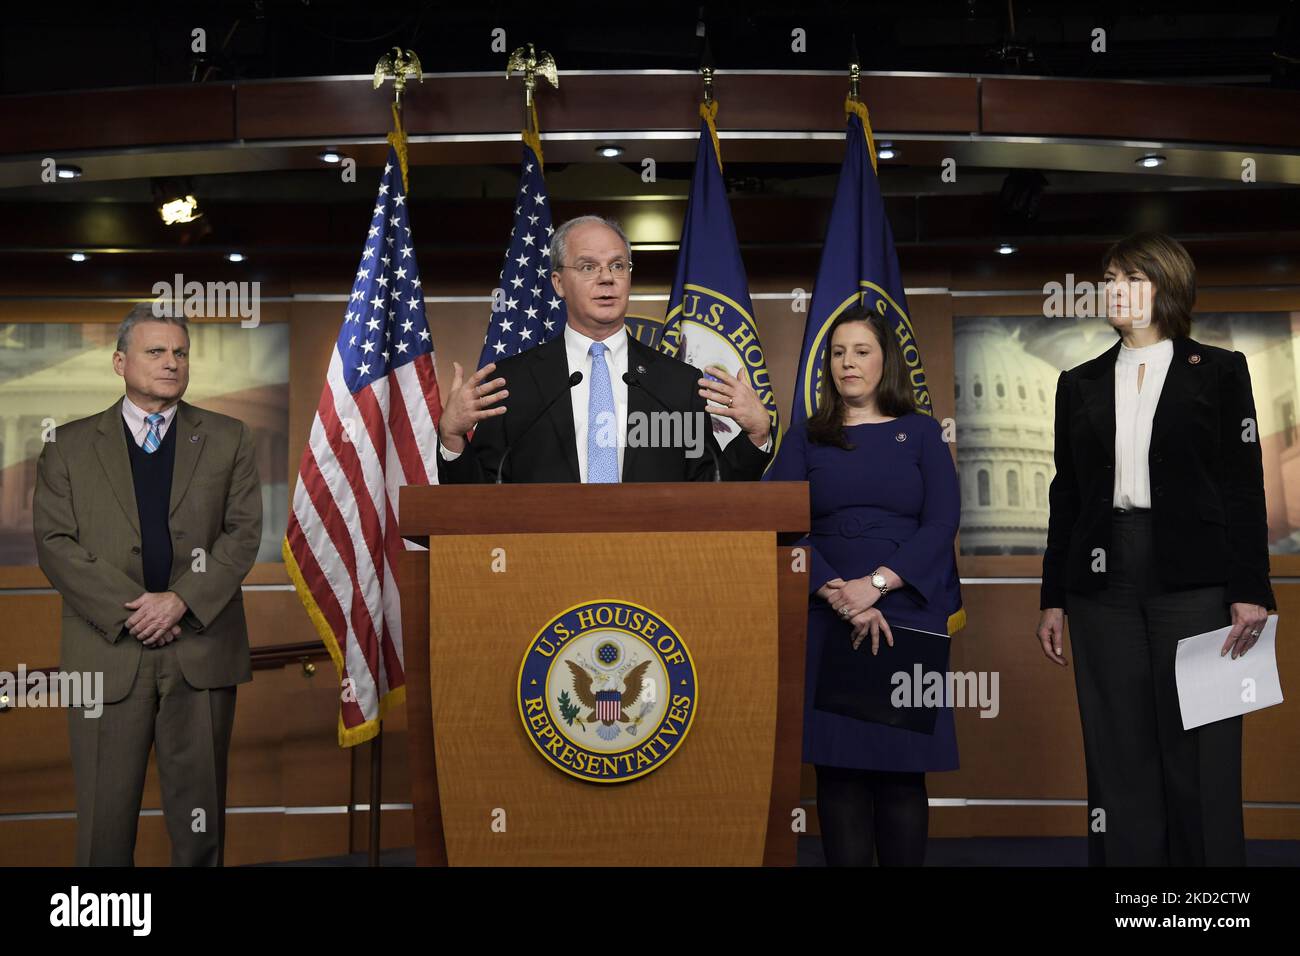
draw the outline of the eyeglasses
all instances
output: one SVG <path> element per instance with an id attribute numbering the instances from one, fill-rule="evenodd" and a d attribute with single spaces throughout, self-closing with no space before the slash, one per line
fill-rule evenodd
<path id="1" fill-rule="evenodd" d="M 620 280 L 629 276 L 632 270 L 632 261 L 623 259 L 615 259 L 605 267 L 598 263 L 588 260 L 581 260 L 572 266 L 560 266 L 556 268 L 568 268 L 577 272 L 582 279 L 593 282 L 601 273 L 604 268 L 608 268 L 611 275 L 615 280 Z"/>

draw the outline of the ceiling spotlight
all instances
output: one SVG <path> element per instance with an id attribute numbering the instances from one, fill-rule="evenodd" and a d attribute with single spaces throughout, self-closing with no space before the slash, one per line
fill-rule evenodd
<path id="1" fill-rule="evenodd" d="M 1163 165 L 1167 161 L 1165 156 L 1157 154 L 1146 154 L 1135 161 L 1137 165 L 1147 168 L 1154 168 Z"/>
<path id="2" fill-rule="evenodd" d="M 597 148 L 597 153 L 604 158 L 615 158 L 624 154 L 624 148 L 614 144 L 606 144 Z"/>
<path id="3" fill-rule="evenodd" d="M 67 258 L 74 262 L 85 262 L 89 258 L 88 255 L 83 252 L 78 251 L 67 254 Z"/>
<path id="4" fill-rule="evenodd" d="M 1011 255 L 1019 250 L 1016 246 L 1006 242 L 1002 242 L 997 248 L 997 252 L 1002 255 Z"/>
<path id="5" fill-rule="evenodd" d="M 329 164 L 337 164 L 341 162 L 343 158 L 343 154 L 334 150 L 325 150 L 319 154 L 319 159 L 323 162 Z"/>
<path id="6" fill-rule="evenodd" d="M 242 253 L 236 252 L 230 252 L 225 255 L 225 259 L 229 262 L 233 263 L 237 263 L 245 261 L 245 257 Z"/>
<path id="7" fill-rule="evenodd" d="M 61 180 L 70 180 L 82 177 L 82 171 L 81 167 L 69 164 L 56 164 L 56 177 Z"/>
<path id="8" fill-rule="evenodd" d="M 883 142 L 878 144 L 877 153 L 877 158 L 883 160 L 895 159 L 897 153 L 891 142 Z"/>
<path id="9" fill-rule="evenodd" d="M 184 198 L 173 199 L 165 202 L 158 208 L 164 223 L 168 225 L 188 223 L 193 221 L 203 215 L 198 209 L 197 199 L 192 195 L 187 194 Z"/>

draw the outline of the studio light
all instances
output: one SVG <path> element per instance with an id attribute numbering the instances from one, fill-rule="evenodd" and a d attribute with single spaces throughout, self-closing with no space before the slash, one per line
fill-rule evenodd
<path id="1" fill-rule="evenodd" d="M 187 195 L 182 198 L 173 199 L 165 202 L 159 207 L 159 212 L 164 223 L 168 225 L 188 223 L 198 219 L 202 214 L 198 209 L 197 199 L 192 195 Z"/>

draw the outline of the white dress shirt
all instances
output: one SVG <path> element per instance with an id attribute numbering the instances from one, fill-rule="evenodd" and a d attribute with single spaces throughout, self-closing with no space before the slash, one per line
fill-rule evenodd
<path id="1" fill-rule="evenodd" d="M 142 447 L 149 430 L 149 425 L 145 418 L 149 413 L 135 405 L 129 398 L 124 397 L 122 407 L 122 416 L 138 447 Z M 159 441 L 163 439 L 177 412 L 178 404 L 174 403 L 169 408 L 162 410 L 163 420 L 158 429 Z"/>
<path id="2" fill-rule="evenodd" d="M 1126 509 L 1152 507 L 1148 460 L 1154 414 L 1173 355 L 1173 340 L 1164 339 L 1149 346 L 1130 348 L 1121 343 L 1115 366 L 1115 471 L 1113 491 L 1113 506 Z M 1139 365 L 1145 365 L 1140 393 L 1138 389 Z"/>
<path id="3" fill-rule="evenodd" d="M 581 482 L 587 483 L 587 424 L 592 376 L 590 347 L 595 341 L 566 324 L 563 335 L 569 376 L 576 370 L 582 372 L 582 381 L 570 389 L 577 454 Z M 621 477 L 624 460 L 628 406 L 628 386 L 622 377 L 628 370 L 628 334 L 626 329 L 605 338 L 603 358 L 609 370 L 610 380 L 617 417 L 617 448 L 618 470 Z M 439 440 L 438 452 L 445 461 L 455 461 L 461 453 L 450 453 Z"/>

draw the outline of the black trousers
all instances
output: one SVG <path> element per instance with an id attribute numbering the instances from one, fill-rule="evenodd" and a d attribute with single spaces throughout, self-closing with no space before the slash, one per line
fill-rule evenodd
<path id="1" fill-rule="evenodd" d="M 924 772 L 902 772 L 833 767 L 817 764 L 815 768 L 817 781 L 817 809 L 827 867 L 871 866 L 875 859 L 882 866 L 923 866 L 928 834 L 928 798 Z"/>
<path id="2" fill-rule="evenodd" d="M 1150 511 L 1115 512 L 1106 588 L 1089 594 L 1071 592 L 1068 597 L 1069 628 L 1085 750 L 1088 787 L 1090 865 L 1244 866 L 1245 858 L 1241 787 L 1241 717 L 1230 718 L 1187 731 L 1183 730 L 1174 669 L 1177 641 L 1231 623 L 1223 586 L 1167 591 L 1151 561 L 1152 525 Z"/>

